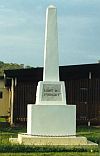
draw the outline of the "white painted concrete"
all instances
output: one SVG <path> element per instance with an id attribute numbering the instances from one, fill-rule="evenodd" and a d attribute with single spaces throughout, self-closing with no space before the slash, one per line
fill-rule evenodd
<path id="1" fill-rule="evenodd" d="M 29 104 L 28 107 L 28 113 L 29 115 L 27 121 L 28 119 L 27 126 L 27 134 L 34 135 L 52 136 L 61 136 L 76 135 L 76 106 L 72 105 L 37 105 Z"/>
<path id="2" fill-rule="evenodd" d="M 36 100 L 36 104 L 35 105 L 31 104 L 28 105 L 27 127 L 27 134 L 32 135 L 54 136 L 61 136 L 76 135 L 76 106 L 72 105 L 66 105 L 66 101 L 65 86 L 64 82 L 59 81 L 59 72 L 58 53 L 58 49 L 57 22 L 57 10 L 54 6 L 50 6 L 47 8 L 46 17 L 46 23 L 45 40 L 44 61 L 44 63 L 43 82 L 39 82 L 37 88 Z"/>
<path id="3" fill-rule="evenodd" d="M 44 55 L 44 68 L 43 77 L 43 81 L 59 81 L 59 65 L 58 48 L 58 42 L 57 21 L 57 11 L 56 7 L 52 6 L 50 6 L 47 8 L 46 15 L 46 23 L 45 34 L 45 38 Z"/>
<path id="4" fill-rule="evenodd" d="M 36 104 L 30 104 L 28 105 L 27 128 L 27 133 L 28 135 L 53 136 L 67 136 L 76 135 L 76 106 L 74 105 L 66 105 L 66 99 L 65 86 L 64 82 L 60 81 L 59 80 L 59 72 L 58 53 L 58 49 L 57 22 L 57 10 L 54 6 L 50 6 L 47 8 L 46 17 L 46 25 L 45 40 L 44 61 L 44 63 L 43 82 L 39 82 L 37 88 L 36 100 Z"/>
<path id="5" fill-rule="evenodd" d="M 27 121 L 27 134 L 18 134 L 18 139 L 14 138 L 13 140 L 11 137 L 10 142 L 13 143 L 17 143 L 27 145 L 67 145 L 72 146 L 70 145 L 75 145 L 75 147 L 81 145 L 86 145 L 86 146 L 90 145 L 97 146 L 97 144 L 88 143 L 86 138 L 84 137 L 75 137 L 76 133 L 76 106 L 74 105 L 66 105 L 66 101 L 65 88 L 64 82 L 59 82 L 59 73 L 58 54 L 58 50 L 57 23 L 57 11 L 55 7 L 50 5 L 47 9 L 46 18 L 46 27 L 45 40 L 44 61 L 44 65 L 43 82 L 38 83 L 36 100 L 36 104 L 28 104 Z"/>
<path id="6" fill-rule="evenodd" d="M 25 133 L 20 133 L 22 134 L 18 134 L 18 138 L 9 138 L 10 143 L 14 144 L 31 145 L 39 146 L 42 145 L 47 146 L 47 145 L 51 146 L 49 145 L 54 146 L 64 146 L 68 148 L 74 148 L 72 147 L 78 148 L 82 148 L 86 149 L 90 147 L 91 145 L 91 150 L 93 147 L 93 149 L 98 147 L 98 144 L 94 143 L 90 141 L 88 141 L 86 137 L 78 137 L 80 136 L 76 137 L 71 136 L 69 137 L 70 136 L 66 137 L 67 136 L 63 137 L 53 137 L 35 136 L 29 135 Z"/>
<path id="7" fill-rule="evenodd" d="M 25 134 L 18 134 L 18 140 L 20 144 L 27 145 L 87 145 L 87 138 L 85 137 L 72 137 L 74 136 L 66 137 L 48 137 L 36 136 L 32 136 Z M 95 146 L 97 145 L 96 143 Z"/>

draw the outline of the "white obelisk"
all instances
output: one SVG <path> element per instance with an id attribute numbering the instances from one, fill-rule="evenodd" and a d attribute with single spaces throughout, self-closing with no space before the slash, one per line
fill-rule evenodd
<path id="1" fill-rule="evenodd" d="M 59 64 L 58 49 L 57 20 L 57 11 L 56 7 L 52 6 L 47 7 L 46 16 L 46 24 L 45 35 L 44 56 L 44 66 L 43 77 L 43 81 L 38 82 L 36 97 L 36 103 L 34 104 L 29 104 L 28 107 L 27 128 L 27 134 L 41 136 L 60 136 L 75 135 L 76 133 L 76 106 L 71 105 L 67 105 L 66 102 L 65 85 L 63 81 L 59 81 Z"/>
<path id="2" fill-rule="evenodd" d="M 42 105 L 47 104 L 45 105 L 49 104 L 53 105 L 54 104 L 65 104 L 66 106 L 66 102 L 65 87 L 64 82 L 59 82 L 59 65 L 58 42 L 58 38 L 57 21 L 57 9 L 55 6 L 51 5 L 47 8 L 46 13 L 46 18 L 45 35 L 44 53 L 44 63 L 43 78 L 43 82 L 39 82 L 38 85 L 37 90 L 36 103 L 37 105 L 44 104 Z M 48 90 L 53 90 L 50 92 L 46 91 Z M 55 90 L 59 91 L 55 93 Z M 50 95 L 52 96 L 49 96 Z"/>
<path id="3" fill-rule="evenodd" d="M 45 38 L 44 55 L 44 68 L 43 77 L 43 81 L 59 81 L 59 65 L 58 48 L 58 39 L 57 22 L 57 11 L 56 7 L 51 5 L 51 6 L 48 7 L 46 13 L 46 23 L 45 34 Z"/>
<path id="4" fill-rule="evenodd" d="M 57 10 L 54 6 L 50 6 L 47 8 L 46 17 L 46 23 L 45 38 L 44 59 L 44 66 L 43 81 L 38 82 L 37 90 L 36 103 L 34 104 L 28 104 L 27 123 L 27 133 L 25 134 L 18 134 L 18 138 L 10 139 L 10 141 L 25 145 L 57 145 L 72 146 L 88 145 L 87 138 L 83 137 L 76 137 L 76 106 L 74 105 L 70 105 L 66 104 L 66 102 L 65 87 L 64 82 L 59 81 L 59 75 L 58 46 L 57 25 Z M 97 144 L 90 143 L 89 145 L 97 146 Z"/>

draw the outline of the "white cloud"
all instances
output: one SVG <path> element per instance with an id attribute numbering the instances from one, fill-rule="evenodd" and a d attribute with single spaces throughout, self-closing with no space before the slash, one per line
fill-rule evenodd
<path id="1" fill-rule="evenodd" d="M 17 36 L 11 35 L 13 36 L 8 35 L 4 36 L 5 35 L 1 36 L 0 37 L 0 41 L 1 45 L 0 46 L 1 46 L 5 45 L 3 46 L 8 45 L 10 46 L 16 44 L 14 45 L 18 44 L 17 45 L 24 44 L 28 45 L 26 44 L 30 45 L 29 44 L 31 45 L 33 42 L 32 38 L 30 38 L 26 36 L 19 36 L 15 35 Z"/>

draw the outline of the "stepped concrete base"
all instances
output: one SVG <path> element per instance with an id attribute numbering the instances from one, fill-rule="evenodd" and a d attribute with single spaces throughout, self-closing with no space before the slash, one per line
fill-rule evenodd
<path id="1" fill-rule="evenodd" d="M 62 145 L 67 146 L 65 145 L 72 146 L 98 146 L 98 144 L 88 141 L 86 137 L 82 137 L 70 136 L 60 137 L 56 137 L 52 136 L 54 137 L 40 136 L 34 136 L 30 135 L 23 133 L 25 134 L 18 134 L 18 138 L 10 138 L 9 140 L 12 144 L 16 144 L 29 145 L 45 145 L 58 146 L 56 145 L 64 146 Z"/>

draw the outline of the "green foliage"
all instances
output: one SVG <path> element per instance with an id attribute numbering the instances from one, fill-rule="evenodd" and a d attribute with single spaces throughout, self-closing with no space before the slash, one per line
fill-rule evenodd
<path id="1" fill-rule="evenodd" d="M 23 68 L 23 65 L 21 65 L 14 63 L 5 63 L 1 61 L 0 62 L 0 75 L 3 75 L 4 74 L 4 70 L 13 69 L 19 69 Z"/>
<path id="2" fill-rule="evenodd" d="M 1 61 L 0 62 L 0 75 L 3 75 L 4 74 L 4 70 L 13 69 L 20 69 L 24 68 L 24 64 L 10 63 L 5 63 Z M 25 68 L 32 68 L 30 66 L 26 66 Z"/>

